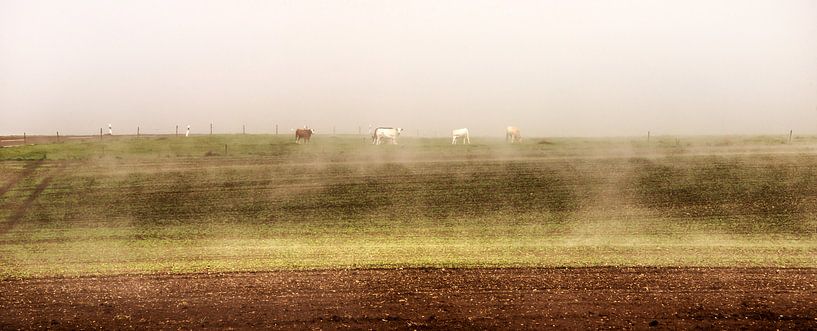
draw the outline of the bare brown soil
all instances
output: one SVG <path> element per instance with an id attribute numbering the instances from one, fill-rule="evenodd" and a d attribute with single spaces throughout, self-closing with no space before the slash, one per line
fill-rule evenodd
<path id="1" fill-rule="evenodd" d="M 71 141 L 97 141 L 101 139 L 106 139 L 126 137 L 135 137 L 135 135 L 118 135 L 112 136 L 105 134 L 101 137 L 98 135 L 62 135 L 58 136 L 54 135 L 29 135 L 25 137 L 21 135 L 7 136 L 0 136 L 0 147 L 14 147 L 38 144 L 46 144 L 59 143 Z M 151 135 L 141 135 L 142 137 L 175 136 L 171 134 L 153 134 Z"/>
<path id="2" fill-rule="evenodd" d="M 0 147 L 22 146 L 32 144 L 40 144 L 55 143 L 59 141 L 65 141 L 68 139 L 89 139 L 94 138 L 91 136 L 73 136 L 69 137 L 63 136 L 59 138 L 55 136 L 45 136 L 41 135 L 31 136 L 26 136 L 25 138 L 21 135 L 17 136 L 0 136 Z"/>
<path id="3" fill-rule="evenodd" d="M 289 329 L 317 328 L 434 329 L 442 328 L 535 329 L 547 328 L 594 329 L 598 328 L 669 329 L 711 328 L 724 329 L 817 329 L 817 269 L 721 268 L 709 269 L 687 268 L 575 268 L 571 269 L 438 269 L 287 271 L 255 273 L 121 276 L 90 278 L 60 278 L 0 281 L 0 329 L 58 328 L 63 329 L 111 328 L 167 329 L 186 328 L 266 328 Z"/>

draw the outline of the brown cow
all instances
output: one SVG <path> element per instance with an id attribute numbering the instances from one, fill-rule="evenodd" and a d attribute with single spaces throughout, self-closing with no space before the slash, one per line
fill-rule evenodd
<path id="1" fill-rule="evenodd" d="M 304 143 L 309 143 L 311 136 L 314 132 L 314 130 L 313 129 L 305 128 L 300 128 L 295 131 L 296 143 L 300 143 L 302 139 Z"/>

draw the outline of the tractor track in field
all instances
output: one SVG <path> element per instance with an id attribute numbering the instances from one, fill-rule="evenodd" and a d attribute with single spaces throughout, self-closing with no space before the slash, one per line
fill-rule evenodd
<path id="1" fill-rule="evenodd" d="M 50 184 L 54 177 L 60 174 L 65 168 L 67 164 L 66 162 L 60 162 L 55 169 L 52 169 L 48 175 L 37 185 L 31 193 L 17 208 L 13 214 L 9 217 L 5 223 L 0 224 L 0 235 L 4 234 L 11 230 L 25 215 L 29 208 L 40 195 Z M 35 170 L 31 170 L 26 176 L 31 175 L 29 174 Z M 38 166 L 43 161 L 37 161 Z"/>
<path id="2" fill-rule="evenodd" d="M 18 183 L 25 178 L 31 175 L 45 160 L 37 160 L 26 165 L 18 176 L 15 177 L 5 185 L 0 188 L 0 196 L 2 196 Z"/>
<path id="3" fill-rule="evenodd" d="M 67 278 L 59 277 L 0 281 L 0 329 L 340 329 L 603 329 L 791 329 L 812 330 L 817 328 L 817 269 L 629 267 L 595 267 L 591 268 L 511 268 L 443 269 L 437 268 L 316 270 L 243 273 L 154 274 Z"/>

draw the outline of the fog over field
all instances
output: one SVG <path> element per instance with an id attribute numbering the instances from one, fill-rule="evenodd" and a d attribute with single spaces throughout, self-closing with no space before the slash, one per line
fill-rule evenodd
<path id="1" fill-rule="evenodd" d="M 212 121 L 217 132 L 239 132 L 245 122 L 249 133 L 271 132 L 277 123 L 282 131 L 305 124 L 325 132 L 336 126 L 338 132 L 354 133 L 370 124 L 402 126 L 412 135 L 443 135 L 455 127 L 470 127 L 473 136 L 502 135 L 504 125 L 517 125 L 529 136 L 584 136 L 641 135 L 648 131 L 665 134 L 702 134 L 817 133 L 817 1 L 798 1 L 432 1 L 0 1 L 0 135 L 17 134 L 92 133 L 112 122 L 115 133 L 134 133 L 138 125 L 145 132 L 172 132 L 174 125 L 192 125 L 193 133 L 207 133 Z"/>

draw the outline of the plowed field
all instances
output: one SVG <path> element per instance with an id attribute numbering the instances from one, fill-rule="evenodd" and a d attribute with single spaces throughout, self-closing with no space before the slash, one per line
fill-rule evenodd
<path id="1" fill-rule="evenodd" d="M 65 328 L 290 327 L 432 328 L 445 327 L 514 328 L 567 327 L 712 327 L 814 328 L 815 272 L 817 265 L 817 138 L 800 136 L 788 145 L 769 137 L 730 137 L 656 138 L 651 142 L 617 139 L 532 139 L 510 146 L 497 139 L 475 137 L 474 144 L 451 146 L 447 139 L 402 139 L 400 145 L 371 146 L 364 137 L 315 137 L 310 145 L 296 145 L 289 138 L 259 135 L 179 137 L 107 137 L 0 149 L 0 279 L 0 325 L 4 328 L 58 327 Z"/>
<path id="2" fill-rule="evenodd" d="M 694 328 L 737 329 L 817 329 L 817 269 L 666 268 L 582 268 L 575 269 L 414 269 L 313 271 L 287 271 L 256 273 L 126 276 L 68 279 L 44 279 L 0 282 L 0 329 L 32 328 L 88 329 L 92 328 L 121 329 L 233 328 L 244 329 L 328 329 L 343 328 L 366 329 L 439 329 L 443 328 L 518 329 L 568 328 L 574 329 L 623 328 L 689 329 Z"/>

